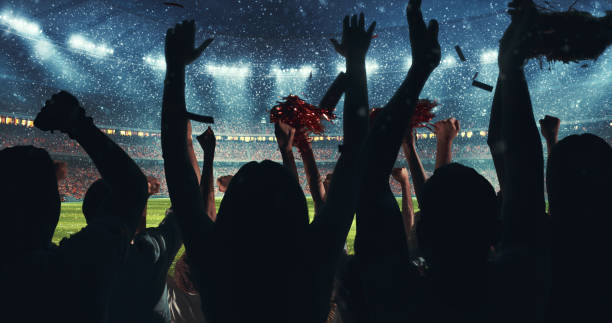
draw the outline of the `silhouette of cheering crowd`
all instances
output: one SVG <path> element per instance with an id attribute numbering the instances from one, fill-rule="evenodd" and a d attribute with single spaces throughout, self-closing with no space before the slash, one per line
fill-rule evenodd
<path id="1" fill-rule="evenodd" d="M 33 123 L 41 131 L 59 131 L 69 136 L 69 149 L 82 149 L 93 162 L 101 178 L 89 185 L 82 206 L 87 226 L 57 245 L 50 243 L 60 215 L 59 180 L 66 176 L 66 165 L 54 163 L 46 149 L 18 145 L 0 150 L 0 169 L 6 170 L 0 190 L 4 216 L 2 283 L 8 295 L 2 303 L 4 322 L 511 322 L 610 321 L 611 264 L 605 259 L 611 218 L 607 200 L 612 194 L 612 146 L 593 134 L 571 135 L 557 142 L 559 119 L 549 116 L 539 121 L 549 152 L 546 163 L 523 68 L 537 43 L 536 8 L 530 0 L 510 2 L 511 23 L 499 43 L 498 71 L 487 138 L 500 189 L 497 193 L 490 181 L 470 167 L 452 161 L 452 143 L 461 126 L 453 117 L 434 124 L 437 140 L 434 174 L 427 174 L 415 149 L 414 129 L 409 128 L 420 93 L 441 59 L 437 20 L 423 21 L 420 0 L 410 0 L 406 11 L 413 62 L 401 86 L 373 120 L 369 116 L 366 58 L 376 23 L 366 26 L 364 14 L 344 17 L 341 40 L 331 40 L 336 52 L 346 59 L 346 72 L 339 75 L 321 101 L 320 107 L 334 106 L 341 93 L 345 95 L 342 123 L 344 139 L 332 172 L 319 173 L 311 143 L 299 142 L 304 176 L 315 206 L 315 216 L 311 222 L 293 151 L 302 130 L 280 121 L 273 126 L 283 164 L 268 160 L 246 163 L 231 177 L 213 177 L 217 140 L 211 127 L 196 138 L 203 151 L 194 150 L 185 97 L 186 66 L 198 59 L 214 39 L 195 46 L 196 23 L 187 20 L 166 31 L 165 44 L 166 73 L 161 111 L 161 153 L 171 207 L 159 227 L 145 228 L 147 198 L 159 190 L 160 182 L 149 178 L 119 145 L 98 129 L 74 96 L 64 90 L 50 97 Z M 345 241 L 354 217 L 357 225 L 354 255 L 346 255 Z M 172 278 L 167 273 L 181 245 L 186 247 Z M 397 182 L 404 196 L 400 209 L 390 184 L 390 178 Z M 215 182 L 225 193 L 217 213 L 215 202 Z M 412 211 L 412 189 L 420 205 L 418 215 Z M 405 158 L 409 168 L 394 168 L 398 157 Z"/>

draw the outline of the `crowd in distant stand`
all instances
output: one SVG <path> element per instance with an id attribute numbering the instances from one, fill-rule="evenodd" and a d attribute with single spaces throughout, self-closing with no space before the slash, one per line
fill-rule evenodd
<path id="1" fill-rule="evenodd" d="M 60 134 L 42 133 L 32 128 L 9 125 L 0 125 L 0 148 L 21 145 L 33 145 L 47 150 L 58 159 L 67 162 L 69 175 L 60 187 L 60 191 L 65 201 L 81 200 L 90 184 L 100 176 L 89 159 L 81 160 L 86 155 L 84 150 L 76 143 L 66 139 Z M 277 142 L 271 141 L 264 142 L 260 141 L 249 142 L 234 141 L 218 141 L 216 152 L 216 163 L 224 163 L 223 167 L 215 167 L 215 176 L 232 175 L 240 168 L 242 162 L 267 159 L 281 161 L 281 156 L 278 152 Z M 159 137 L 145 137 L 113 135 L 112 138 L 134 159 L 138 162 L 146 174 L 159 178 L 162 183 L 158 196 L 168 196 L 163 167 L 161 163 L 147 162 L 147 160 L 156 161 L 162 161 Z M 320 164 L 320 171 L 323 176 L 332 172 L 334 162 L 339 156 L 337 141 L 318 141 L 312 143 L 315 158 Z M 464 141 L 453 146 L 453 153 L 456 159 L 490 159 L 489 147 L 480 139 L 473 139 L 474 145 Z M 426 169 L 433 168 L 433 159 L 435 159 L 435 139 L 420 139 L 417 144 L 421 156 Z M 488 162 L 485 167 L 476 167 L 490 182 L 495 182 L 495 174 L 492 163 Z M 300 184 L 306 193 L 310 194 L 303 168 L 298 169 Z M 396 181 L 390 180 L 391 186 L 396 195 L 401 195 L 401 187 Z M 194 149 L 199 159 L 202 155 L 202 150 L 198 145 L 194 145 Z M 404 152 L 400 151 L 398 161 L 405 161 Z"/>

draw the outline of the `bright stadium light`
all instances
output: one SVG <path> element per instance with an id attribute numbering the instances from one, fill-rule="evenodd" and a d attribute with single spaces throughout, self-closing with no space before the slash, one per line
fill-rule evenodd
<path id="1" fill-rule="evenodd" d="M 412 65 L 412 57 L 410 56 L 405 59 L 405 67 L 406 69 L 410 69 Z"/>
<path id="2" fill-rule="evenodd" d="M 115 51 L 113 49 L 108 47 L 104 44 L 97 45 L 83 36 L 79 34 L 74 34 L 70 36 L 68 41 L 68 45 L 74 49 L 81 50 L 93 55 L 103 57 L 108 55 L 112 55 Z"/>
<path id="3" fill-rule="evenodd" d="M 43 39 L 36 40 L 34 44 L 33 45 L 34 51 L 37 57 L 43 60 L 49 59 L 51 57 L 55 54 L 55 50 L 54 46 L 49 40 L 42 38 Z"/>
<path id="4" fill-rule="evenodd" d="M 42 34 L 42 30 L 37 23 L 24 19 L 24 18 L 13 15 L 13 13 L 5 11 L 0 16 L 0 23 L 5 26 L 9 28 L 9 30 L 13 30 L 18 33 L 28 36 L 32 36 L 37 37 Z"/>
<path id="5" fill-rule="evenodd" d="M 306 78 L 313 74 L 314 70 L 312 66 L 305 65 L 299 68 L 293 68 L 283 69 L 277 66 L 273 66 L 271 69 L 271 76 L 280 77 L 297 77 Z"/>
<path id="6" fill-rule="evenodd" d="M 158 70 L 166 70 L 166 63 L 164 58 L 160 56 L 155 57 L 151 55 L 148 55 L 143 57 L 143 61 L 152 68 Z"/>
<path id="7" fill-rule="evenodd" d="M 377 62 L 373 60 L 368 60 L 370 61 L 366 61 L 366 72 L 368 73 L 372 73 L 376 72 L 379 68 L 380 67 L 378 63 Z M 345 67 L 345 63 L 338 63 L 337 66 L 337 71 L 338 73 L 343 72 L 345 72 L 346 68 Z"/>
<path id="8" fill-rule="evenodd" d="M 481 63 L 484 64 L 492 64 L 496 62 L 498 57 L 498 51 L 496 50 L 486 50 L 488 51 L 484 51 L 481 55 Z"/>
<path id="9" fill-rule="evenodd" d="M 455 66 L 457 62 L 456 58 L 453 56 L 447 56 L 441 62 L 443 67 L 448 68 Z"/>
<path id="10" fill-rule="evenodd" d="M 237 77 L 244 78 L 250 74 L 250 67 L 246 65 L 237 66 L 233 66 L 219 65 L 208 64 L 206 67 L 206 71 L 213 76 L 222 76 Z"/>
<path id="11" fill-rule="evenodd" d="M 299 74 L 303 77 L 308 77 L 314 73 L 314 69 L 310 66 L 304 65 L 306 66 L 302 66 L 299 70 Z"/>
<path id="12" fill-rule="evenodd" d="M 375 61 L 366 61 L 366 72 L 370 73 L 374 73 L 379 67 L 378 63 Z"/>

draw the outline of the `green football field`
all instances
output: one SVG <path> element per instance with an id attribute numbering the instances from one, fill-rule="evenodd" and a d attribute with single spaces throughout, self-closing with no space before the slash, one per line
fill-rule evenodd
<path id="1" fill-rule="evenodd" d="M 53 242 L 58 243 L 61 239 L 77 232 L 86 225 L 81 208 L 81 202 L 62 202 L 60 219 L 57 228 L 53 237 Z M 162 220 L 165 214 L 166 209 L 170 206 L 170 200 L 167 198 L 161 198 L 159 199 L 149 199 L 147 207 L 147 227 L 157 226 Z M 355 221 L 354 221 L 347 238 L 347 246 L 350 254 L 353 252 L 353 246 L 355 234 Z M 307 198 L 310 219 L 314 217 L 314 208 L 312 198 Z M 176 260 L 185 251 L 183 246 L 178 254 Z M 216 204 L 218 209 L 221 198 L 217 198 Z M 412 200 L 415 206 L 415 212 L 417 209 L 416 200 Z M 173 273 L 174 267 L 174 263 L 169 271 Z M 397 200 L 401 208 L 401 198 Z"/>

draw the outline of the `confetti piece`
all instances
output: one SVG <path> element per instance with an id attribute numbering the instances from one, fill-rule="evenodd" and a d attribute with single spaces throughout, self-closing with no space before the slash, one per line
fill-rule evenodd
<path id="1" fill-rule="evenodd" d="M 376 34 L 372 36 L 372 39 L 374 39 L 378 38 L 378 35 Z"/>
<path id="2" fill-rule="evenodd" d="M 466 61 L 466 59 L 460 47 L 458 46 L 460 45 L 456 45 L 455 48 L 456 51 L 461 61 Z"/>
<path id="3" fill-rule="evenodd" d="M 475 80 L 479 74 L 477 71 L 473 77 L 473 80 Z"/>
<path id="4" fill-rule="evenodd" d="M 168 6 L 172 6 L 177 7 L 184 8 L 184 6 L 178 3 L 168 2 L 164 2 L 163 4 Z"/>
<path id="5" fill-rule="evenodd" d="M 188 112 L 186 112 L 186 115 L 187 119 L 194 121 L 203 123 L 207 123 L 214 124 L 214 120 L 213 117 L 200 115 Z"/>
<path id="6" fill-rule="evenodd" d="M 487 84 L 474 80 L 472 84 L 474 86 L 480 88 L 489 92 L 491 92 L 493 91 L 493 87 Z"/>

